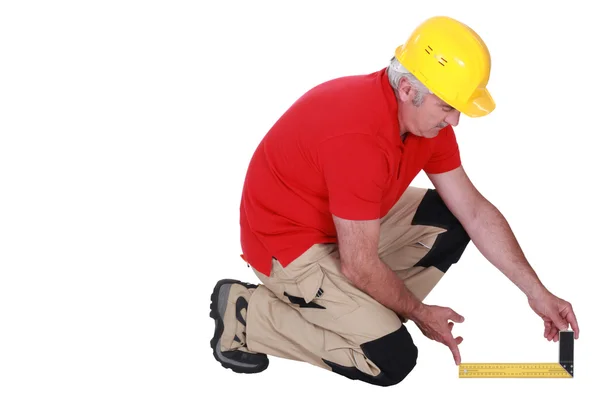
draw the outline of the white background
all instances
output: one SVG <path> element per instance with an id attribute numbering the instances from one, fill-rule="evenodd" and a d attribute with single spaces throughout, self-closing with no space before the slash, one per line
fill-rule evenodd
<path id="1" fill-rule="evenodd" d="M 476 1 L 236 1 L 106 1 L 3 2 L 0 11 L 0 399 L 230 399 L 385 398 L 522 398 L 529 396 L 584 399 L 598 372 L 598 239 L 597 92 L 600 87 L 596 46 L 600 31 L 590 2 L 523 2 L 513 5 Z M 416 369 L 397 387 L 381 388 L 350 380 L 312 366 L 271 357 L 270 368 L 258 375 L 237 375 L 215 362 L 209 344 L 214 325 L 209 316 L 209 298 L 216 280 L 230 278 L 258 282 L 239 257 L 239 198 L 248 161 L 262 136 L 299 95 L 322 81 L 342 75 L 369 73 L 382 68 L 418 23 L 432 15 L 449 15 L 465 22 L 481 34 L 491 50 L 493 67 L 489 88 L 499 107 L 491 115 L 477 120 L 464 117 L 456 131 L 465 168 L 480 191 L 505 214 L 535 270 L 552 292 L 573 303 L 582 332 L 575 346 L 575 380 L 460 380 L 449 349 L 422 336 L 414 324 L 408 326 L 421 352 Z M 426 302 L 451 307 L 467 318 L 454 329 L 466 339 L 460 347 L 464 362 L 557 362 L 558 344 L 545 342 L 542 322 L 529 307 L 524 296 L 471 245 Z M 412 184 L 431 187 L 422 174 Z"/>

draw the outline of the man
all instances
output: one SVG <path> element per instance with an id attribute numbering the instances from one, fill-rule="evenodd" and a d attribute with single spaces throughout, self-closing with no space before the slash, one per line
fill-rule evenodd
<path id="1" fill-rule="evenodd" d="M 484 256 L 522 290 L 533 310 L 544 320 L 546 339 L 558 341 L 558 331 L 572 326 L 578 339 L 579 329 L 571 305 L 545 288 L 525 258 L 504 217 L 473 186 L 462 167 L 454 129 L 462 113 L 474 118 L 489 114 L 496 106 L 486 87 L 490 72 L 490 53 L 481 38 L 467 26 L 449 17 L 435 17 L 423 22 L 397 50 L 389 66 L 369 75 L 343 77 L 318 85 L 295 102 L 264 137 L 250 162 L 243 190 L 240 221 L 243 257 L 263 284 L 255 285 L 227 279 L 219 281 L 213 291 L 210 316 L 217 322 L 211 345 L 216 359 L 225 367 L 241 373 L 257 373 L 267 368 L 269 355 L 307 362 L 347 377 L 386 387 L 402 381 L 415 366 L 418 352 L 404 323 L 411 319 L 426 337 L 449 346 L 457 365 L 461 362 L 458 346 L 463 339 L 452 335 L 453 324 L 464 319 L 452 309 L 422 302 L 452 264 L 457 262 L 471 239 Z M 427 174 L 435 190 L 408 186 L 421 169 Z"/>

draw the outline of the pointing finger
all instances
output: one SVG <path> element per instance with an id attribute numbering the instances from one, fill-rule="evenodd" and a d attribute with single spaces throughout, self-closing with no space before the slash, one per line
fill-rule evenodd
<path id="1" fill-rule="evenodd" d="M 461 359 L 460 352 L 458 348 L 458 344 L 456 340 L 453 338 L 451 334 L 447 334 L 442 337 L 442 342 L 448 346 L 452 353 L 456 365 L 459 365 L 461 363 Z M 461 340 L 462 342 L 462 337 Z"/>
<path id="2" fill-rule="evenodd" d="M 449 344 L 449 347 L 453 355 L 455 362 L 456 365 L 459 365 L 461 362 L 461 358 L 457 343 L 452 339 Z"/>

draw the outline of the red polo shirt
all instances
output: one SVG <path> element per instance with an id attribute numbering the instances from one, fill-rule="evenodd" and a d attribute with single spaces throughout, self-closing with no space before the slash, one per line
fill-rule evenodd
<path id="1" fill-rule="evenodd" d="M 240 208 L 241 245 L 245 260 L 263 274 L 270 275 L 272 257 L 278 259 L 284 267 L 315 243 L 336 243 L 336 234 L 332 213 L 344 219 L 366 220 L 381 218 L 389 211 L 421 169 L 429 173 L 446 172 L 461 165 L 459 150 L 452 126 L 445 127 L 435 138 L 429 139 L 408 134 L 404 143 L 400 139 L 396 100 L 385 69 L 370 74 L 338 78 L 318 85 L 299 98 L 281 117 L 268 132 L 258 146 L 250 162 L 244 184 Z"/>

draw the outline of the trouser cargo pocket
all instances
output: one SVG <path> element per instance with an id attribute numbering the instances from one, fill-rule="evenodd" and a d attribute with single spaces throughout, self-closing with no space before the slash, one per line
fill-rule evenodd
<path id="1" fill-rule="evenodd" d="M 302 310 L 313 310 L 318 311 L 324 317 L 335 320 L 356 310 L 359 305 L 352 297 L 339 288 L 335 281 L 338 277 L 327 272 L 318 261 L 311 264 L 303 266 L 295 266 L 292 268 L 281 268 L 277 273 L 277 279 L 280 279 L 283 287 L 283 299 Z"/>

